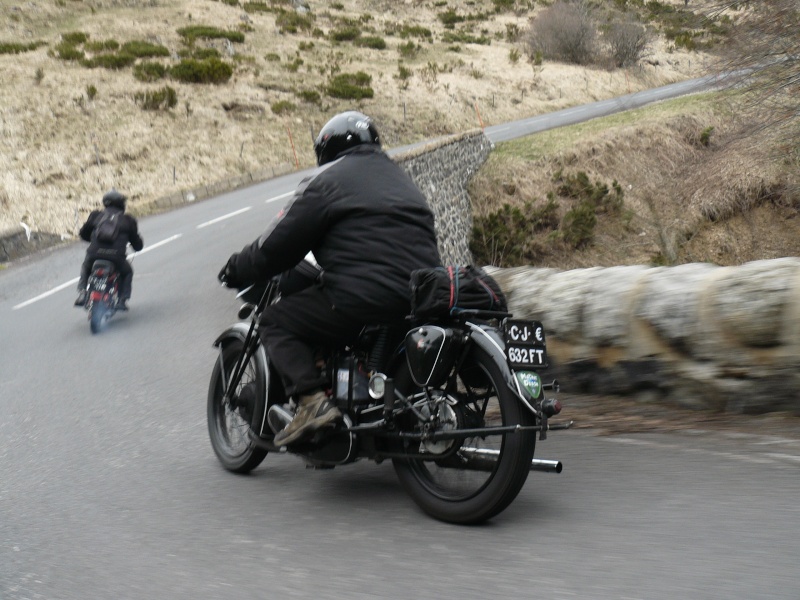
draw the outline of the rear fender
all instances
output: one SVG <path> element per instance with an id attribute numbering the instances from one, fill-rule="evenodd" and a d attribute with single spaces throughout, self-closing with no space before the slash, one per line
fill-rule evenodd
<path id="1" fill-rule="evenodd" d="M 466 325 L 470 328 L 470 340 L 487 353 L 499 368 L 506 384 L 523 405 L 537 418 L 541 416 L 539 411 L 531 405 L 520 388 L 520 385 L 513 372 L 508 365 L 505 353 L 505 342 L 499 331 L 493 327 L 484 327 L 467 321 Z"/>

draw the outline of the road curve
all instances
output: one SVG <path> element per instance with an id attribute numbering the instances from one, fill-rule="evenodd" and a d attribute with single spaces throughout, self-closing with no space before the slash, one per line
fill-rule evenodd
<path id="1" fill-rule="evenodd" d="M 218 286 L 215 275 L 229 255 L 259 234 L 303 175 L 297 173 L 139 221 L 146 246 L 132 261 L 136 273 L 131 312 L 115 316 L 106 331 L 92 336 L 84 313 L 71 305 L 84 247 L 80 242 L 19 261 L 0 274 L 0 596 L 3 600 L 116 598 L 188 600 L 290 598 L 362 599 L 449 598 L 725 599 L 797 599 L 800 583 L 796 560 L 800 553 L 800 447 L 795 439 L 717 432 L 599 436 L 583 430 L 554 433 L 537 447 L 537 457 L 561 459 L 566 467 L 561 475 L 533 473 L 512 507 L 482 527 L 444 525 L 423 515 L 403 493 L 389 464 L 363 462 L 326 471 L 309 470 L 296 458 L 271 454 L 251 476 L 234 476 L 219 467 L 208 442 L 205 419 L 206 386 L 215 355 L 210 343 L 236 317 L 233 293 Z"/>

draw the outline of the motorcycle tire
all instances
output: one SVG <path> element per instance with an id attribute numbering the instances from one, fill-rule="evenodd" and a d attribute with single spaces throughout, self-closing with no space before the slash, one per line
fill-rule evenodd
<path id="1" fill-rule="evenodd" d="M 398 478 L 406 491 L 421 509 L 436 519 L 456 524 L 474 524 L 483 522 L 499 514 L 515 499 L 526 481 L 535 449 L 536 433 L 531 431 L 519 431 L 501 435 L 467 438 L 451 442 L 460 445 L 455 455 L 447 453 L 448 458 L 440 461 L 394 458 L 393 462 Z M 535 424 L 535 417 L 523 406 L 506 385 L 500 368 L 484 350 L 476 346 L 458 372 L 458 402 L 450 427 L 503 426 L 519 424 L 525 426 Z M 411 445 L 407 451 L 412 453 L 453 450 L 442 447 L 443 441 L 426 447 L 424 443 Z M 482 415 L 479 406 L 484 395 L 487 403 Z M 471 468 L 462 468 L 470 463 L 469 456 L 476 457 Z"/>
<path id="2" fill-rule="evenodd" d="M 89 311 L 90 330 L 94 334 L 100 333 L 107 319 L 108 309 L 103 301 L 95 301 Z"/>
<path id="3" fill-rule="evenodd" d="M 219 460 L 227 470 L 238 473 L 247 473 L 254 470 L 264 459 L 269 451 L 255 445 L 250 437 L 250 427 L 263 417 L 265 392 L 267 375 L 257 353 L 249 359 L 235 393 L 240 394 L 245 386 L 255 386 L 255 396 L 256 400 L 251 408 L 239 407 L 232 408 L 224 397 L 224 375 L 229 377 L 235 366 L 244 346 L 240 340 L 229 340 L 220 350 L 221 354 L 214 366 L 209 386 L 207 409 L 207 415 L 209 434 L 212 447 Z"/>

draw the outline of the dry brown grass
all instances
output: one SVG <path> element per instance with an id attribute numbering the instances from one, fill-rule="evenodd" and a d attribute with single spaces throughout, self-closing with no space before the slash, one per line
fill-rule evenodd
<path id="1" fill-rule="evenodd" d="M 777 143 L 774 132 L 748 130 L 746 118 L 733 118 L 731 99 L 712 97 L 696 101 L 680 100 L 674 109 L 645 109 L 636 117 L 615 117 L 589 131 L 565 132 L 557 144 L 541 135 L 544 156 L 539 156 L 534 139 L 516 142 L 490 157 L 488 166 L 473 180 L 470 190 L 478 215 L 484 215 L 502 203 L 521 206 L 530 201 L 541 207 L 549 192 L 555 192 L 554 174 L 585 172 L 591 181 L 610 185 L 615 179 L 624 190 L 624 207 L 621 214 L 599 214 L 594 243 L 586 249 L 569 248 L 549 240 L 549 232 L 540 233 L 539 246 L 547 249 L 537 262 L 540 266 L 567 268 L 629 264 L 671 264 L 706 261 L 721 264 L 736 264 L 759 259 L 800 254 L 800 230 L 797 162 L 774 154 Z M 577 204 L 575 200 L 558 197 L 559 215 L 563 215 Z M 703 131 L 713 127 L 708 146 L 701 141 Z"/>
<path id="2" fill-rule="evenodd" d="M 327 34 L 341 18 L 371 17 L 364 23 L 385 39 L 389 48 L 380 52 L 305 34 L 280 34 L 273 13 L 250 13 L 212 0 L 93 0 L 85 2 L 21 3 L 0 0 L 0 42 L 44 41 L 48 45 L 24 54 L 0 55 L 0 230 L 16 227 L 24 219 L 32 228 L 72 237 L 88 211 L 97 205 L 102 192 L 113 185 L 129 194 L 134 204 L 271 165 L 294 164 L 293 141 L 300 167 L 313 165 L 310 137 L 332 114 L 354 106 L 374 116 L 389 147 L 431 137 L 534 115 L 692 77 L 702 73 L 703 55 L 669 50 L 663 41 L 654 44 L 651 63 L 623 71 L 610 71 L 548 63 L 536 68 L 523 57 L 514 63 L 510 51 L 521 47 L 505 38 L 507 24 L 525 27 L 532 13 L 503 13 L 476 25 L 476 33 L 485 30 L 492 39 L 491 45 L 459 44 L 457 48 L 440 41 L 443 30 L 434 1 L 341 0 L 342 11 L 324 3 L 311 3 L 316 26 Z M 245 43 L 234 45 L 236 72 L 226 85 L 188 85 L 172 81 L 148 84 L 133 79 L 130 70 L 89 69 L 48 56 L 63 32 L 84 31 L 93 40 L 146 40 L 164 45 L 175 53 L 183 46 L 176 29 L 193 23 L 245 31 Z M 336 67 L 343 72 L 365 71 L 371 75 L 375 98 L 356 103 L 324 97 L 320 105 L 301 101 L 295 92 L 318 89 Z M 406 82 L 398 78 L 399 46 L 410 40 L 383 33 L 389 26 L 405 23 L 427 27 L 434 32 L 434 43 L 409 38 L 421 45 L 420 53 L 402 63 L 414 73 Z M 178 91 L 178 105 L 170 112 L 144 112 L 133 102 L 135 93 L 159 88 L 167 83 Z M 464 13 L 489 9 L 490 0 L 450 0 L 447 5 Z M 274 115 L 270 106 L 281 101 L 294 103 L 295 111 Z M 286 68 L 297 56 L 304 61 L 296 73 Z M 95 86 L 97 95 L 89 100 L 88 86 Z M 268 60 L 268 54 L 278 54 L 280 61 Z"/>

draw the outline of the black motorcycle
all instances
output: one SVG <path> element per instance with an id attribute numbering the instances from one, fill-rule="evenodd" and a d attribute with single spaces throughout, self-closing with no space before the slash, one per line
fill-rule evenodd
<path id="1" fill-rule="evenodd" d="M 321 357 L 320 364 L 330 384 L 328 391 L 343 414 L 343 424 L 316 432 L 313 436 L 284 448 L 315 468 L 331 468 L 365 458 L 379 462 L 390 458 L 405 490 L 427 514 L 444 521 L 463 524 L 483 522 L 504 510 L 516 498 L 531 470 L 561 473 L 561 462 L 533 458 L 537 436 L 544 441 L 547 431 L 568 428 L 572 423 L 552 423 L 548 420 L 562 409 L 557 399 L 545 397 L 545 391 L 558 391 L 558 382 L 544 383 L 536 372 L 548 366 L 543 328 L 540 322 L 515 320 L 507 312 L 475 309 L 454 311 L 445 318 L 366 327 L 352 347 L 339 348 Z M 256 333 L 264 308 L 287 294 L 278 276 L 259 289 L 251 288 L 240 294 L 246 302 L 239 311 L 240 322 L 224 331 L 213 344 L 220 350 L 210 380 L 207 408 L 208 425 L 212 447 L 226 470 L 245 474 L 258 466 L 270 451 L 279 451 L 272 438 L 292 420 L 295 410 Z"/>

